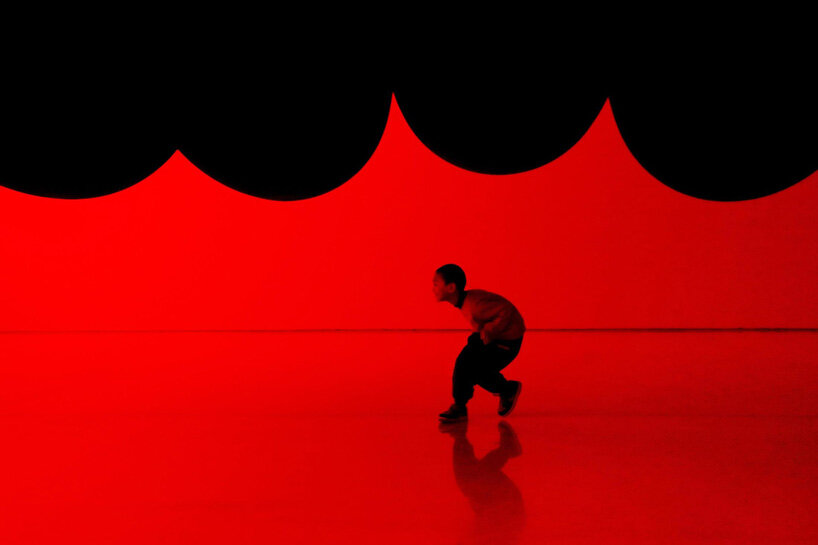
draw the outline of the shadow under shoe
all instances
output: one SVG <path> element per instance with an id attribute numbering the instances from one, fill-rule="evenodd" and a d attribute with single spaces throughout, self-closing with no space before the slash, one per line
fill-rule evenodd
<path id="1" fill-rule="evenodd" d="M 500 446 L 506 453 L 509 458 L 520 456 L 522 453 L 522 447 L 518 438 L 512 426 L 505 420 L 498 421 L 498 428 L 500 435 Z"/>
<path id="2" fill-rule="evenodd" d="M 454 438 L 465 438 L 469 421 L 463 420 L 452 422 L 441 420 L 438 425 L 438 428 L 440 432 L 448 435 Z"/>

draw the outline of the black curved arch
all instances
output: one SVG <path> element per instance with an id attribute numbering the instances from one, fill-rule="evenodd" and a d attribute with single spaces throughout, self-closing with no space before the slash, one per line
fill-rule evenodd
<path id="1" fill-rule="evenodd" d="M 757 36 L 729 36 L 728 45 L 720 45 L 725 37 L 700 35 L 696 37 L 698 49 L 685 48 L 681 53 L 678 45 L 656 36 L 645 38 L 640 50 L 623 51 L 616 60 L 611 96 L 611 106 L 622 137 L 637 161 L 663 184 L 689 196 L 714 201 L 738 201 L 760 198 L 780 191 L 804 179 L 818 169 L 818 102 L 812 81 L 814 62 L 804 49 L 780 43 L 766 43 Z"/>
<path id="2" fill-rule="evenodd" d="M 600 63 L 591 55 L 561 62 L 544 54 L 521 53 L 506 47 L 494 52 L 472 51 L 460 56 L 454 64 L 447 58 L 427 58 L 415 68 L 402 71 L 396 86 L 396 99 L 407 121 L 420 140 L 441 158 L 464 169 L 489 174 L 513 174 L 537 168 L 559 157 L 580 140 L 598 115 L 607 98 Z"/>
<path id="3" fill-rule="evenodd" d="M 661 182 L 686 195 L 719 202 L 761 198 L 793 185 L 818 170 L 818 104 L 808 80 L 812 69 L 806 54 L 789 49 L 744 51 L 726 66 L 722 58 L 731 51 L 713 47 L 702 54 L 663 55 L 659 64 L 636 51 L 614 51 L 607 56 L 575 50 L 555 54 L 544 47 L 517 49 L 512 45 L 452 52 L 397 65 L 391 75 L 368 56 L 341 51 L 331 57 L 292 58 L 269 44 L 250 49 L 220 43 L 175 51 L 120 53 L 113 62 L 92 47 L 51 49 L 39 56 L 7 60 L 0 132 L 0 185 L 35 195 L 68 199 L 104 196 L 139 182 L 162 165 L 177 148 L 213 179 L 242 192 L 267 199 L 292 200 L 314 197 L 342 185 L 363 167 L 378 145 L 388 117 L 392 93 L 417 137 L 441 158 L 470 171 L 506 175 L 534 169 L 562 155 L 583 136 L 609 96 L 620 132 L 635 158 Z M 659 41 L 642 44 L 647 49 L 661 48 Z"/>
<path id="4" fill-rule="evenodd" d="M 340 73 L 324 63 L 316 61 L 316 66 L 306 73 L 303 66 L 289 65 L 276 56 L 253 55 L 235 58 L 228 55 L 205 65 L 192 61 L 181 84 L 186 99 L 179 104 L 179 147 L 182 153 L 200 169 L 218 181 L 241 192 L 263 198 L 284 201 L 304 199 L 323 194 L 347 182 L 365 165 L 375 150 L 384 132 L 391 104 L 392 92 L 384 78 L 371 77 L 378 67 L 349 63 Z"/>
<path id="5" fill-rule="evenodd" d="M 7 56 L 3 74 L 3 91 L 0 111 L 0 183 L 12 189 L 34 195 L 66 199 L 90 198 L 114 193 L 141 181 L 161 166 L 174 153 L 175 147 L 168 129 L 171 118 L 171 99 L 163 88 L 162 62 L 160 58 L 120 57 L 117 62 L 110 62 L 101 51 L 91 49 L 52 48 L 18 57 Z"/>
<path id="6" fill-rule="evenodd" d="M 614 91 L 611 98 L 611 106 L 621 134 L 632 154 L 646 170 L 665 185 L 690 196 L 713 201 L 740 201 L 767 196 L 787 188 L 809 176 L 818 168 L 818 142 L 816 128 L 816 98 L 807 95 L 811 85 L 806 81 L 805 72 L 786 73 L 769 66 L 717 68 L 700 63 L 690 67 L 664 66 L 665 70 L 644 73 Z"/>

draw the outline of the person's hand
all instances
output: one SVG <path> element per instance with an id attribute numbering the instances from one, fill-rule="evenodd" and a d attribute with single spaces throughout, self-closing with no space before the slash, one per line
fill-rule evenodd
<path id="1" fill-rule="evenodd" d="M 491 339 L 488 333 L 484 330 L 483 329 L 480 333 L 480 337 L 484 345 L 488 345 L 491 341 Z"/>

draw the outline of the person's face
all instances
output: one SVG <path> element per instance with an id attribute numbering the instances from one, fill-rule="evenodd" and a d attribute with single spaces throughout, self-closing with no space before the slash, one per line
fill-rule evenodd
<path id="1" fill-rule="evenodd" d="M 456 286 L 454 283 L 446 284 L 445 280 L 436 272 L 433 278 L 433 286 L 432 290 L 437 301 L 443 301 L 450 297 L 456 290 Z"/>

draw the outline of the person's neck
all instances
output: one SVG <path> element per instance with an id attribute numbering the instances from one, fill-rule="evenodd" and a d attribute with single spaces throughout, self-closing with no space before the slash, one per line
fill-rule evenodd
<path id="1" fill-rule="evenodd" d="M 458 308 L 462 308 L 463 303 L 466 295 L 466 291 L 464 289 L 462 292 L 458 293 L 452 302 L 453 305 Z"/>

